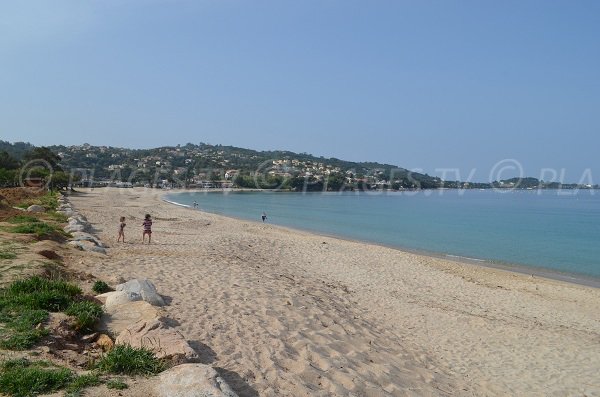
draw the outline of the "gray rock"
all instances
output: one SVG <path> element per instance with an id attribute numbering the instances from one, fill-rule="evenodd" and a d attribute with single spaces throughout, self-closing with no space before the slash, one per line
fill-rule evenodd
<path id="1" fill-rule="evenodd" d="M 89 241 L 93 243 L 97 246 L 104 248 L 106 248 L 106 246 L 97 238 L 89 233 L 76 231 L 77 232 L 72 232 L 73 238 L 70 240 L 75 241 Z"/>
<path id="2" fill-rule="evenodd" d="M 107 253 L 104 247 L 94 246 L 86 250 L 98 253 L 105 254 Z"/>
<path id="3" fill-rule="evenodd" d="M 141 295 L 142 299 L 147 302 L 153 305 L 158 306 L 164 306 L 165 303 L 162 297 L 158 294 L 156 289 L 152 282 L 146 279 L 133 279 L 121 284 L 117 285 L 115 288 L 116 291 L 124 291 L 130 293 L 135 293 Z"/>
<path id="4" fill-rule="evenodd" d="M 155 395 L 158 397 L 237 397 L 237 395 L 212 367 L 204 364 L 183 364 L 172 368 L 160 374 L 159 378 L 155 387 Z"/>
<path id="5" fill-rule="evenodd" d="M 133 292 L 119 291 L 113 291 L 98 295 L 95 297 L 100 300 L 104 305 L 106 310 L 111 310 L 113 307 L 136 301 L 141 301 L 142 299 L 141 295 Z"/>
<path id="6" fill-rule="evenodd" d="M 28 213 L 29 212 L 37 213 L 44 212 L 45 212 L 45 208 L 43 206 L 37 205 L 32 205 L 27 208 Z"/>
<path id="7" fill-rule="evenodd" d="M 157 358 L 170 360 L 174 364 L 178 364 L 198 360 L 198 355 L 187 342 L 182 334 L 166 324 L 159 318 L 155 318 L 150 320 L 141 320 L 123 330 L 117 337 L 115 343 L 139 348 L 142 347 L 152 350 Z"/>
<path id="8" fill-rule="evenodd" d="M 70 223 L 62 229 L 64 230 L 64 231 L 69 233 L 76 232 L 84 232 L 86 228 L 85 227 L 84 225 L 77 223 Z"/>
<path id="9" fill-rule="evenodd" d="M 102 247 L 97 246 L 92 242 L 86 240 L 82 240 L 78 241 L 74 240 L 73 241 L 69 241 L 67 244 L 81 250 L 86 251 L 99 253 L 104 254 L 106 254 L 106 250 Z"/>

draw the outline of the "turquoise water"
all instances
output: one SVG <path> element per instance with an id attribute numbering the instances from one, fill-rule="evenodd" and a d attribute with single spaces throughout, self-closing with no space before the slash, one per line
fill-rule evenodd
<path id="1" fill-rule="evenodd" d="M 187 192 L 168 195 L 167 200 L 190 206 L 196 200 L 201 210 L 234 217 L 259 221 L 263 211 L 267 213 L 269 223 L 396 247 L 486 260 L 498 263 L 521 265 L 585 276 L 600 277 L 600 192 L 591 190 L 571 191 L 517 191 L 505 192 L 469 190 L 444 190 L 439 191 L 368 193 L 363 192 L 321 193 L 234 192 L 225 193 Z"/>

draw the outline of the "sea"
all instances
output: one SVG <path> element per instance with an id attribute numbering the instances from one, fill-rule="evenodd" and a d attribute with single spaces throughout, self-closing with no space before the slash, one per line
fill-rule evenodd
<path id="1" fill-rule="evenodd" d="M 396 192 L 327 192 L 301 193 L 262 191 L 191 191 L 166 195 L 165 200 L 192 208 L 195 200 L 199 210 L 247 220 L 261 221 L 261 214 L 266 213 L 268 223 L 309 231 L 324 235 L 362 241 L 412 251 L 499 267 L 517 271 L 576 281 L 584 280 L 586 284 L 600 286 L 600 190 L 460 190 L 446 189 Z"/>

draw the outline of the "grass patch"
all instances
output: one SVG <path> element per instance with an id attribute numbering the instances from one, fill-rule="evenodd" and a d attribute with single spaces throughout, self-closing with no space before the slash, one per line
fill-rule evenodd
<path id="1" fill-rule="evenodd" d="M 59 236 L 64 237 L 68 235 L 58 226 L 39 221 L 36 222 L 24 223 L 14 226 L 6 228 L 6 230 L 12 233 L 25 234 L 33 234 L 37 236 L 35 237 L 41 238 L 53 236 Z"/>
<path id="2" fill-rule="evenodd" d="M 56 312 L 64 310 L 71 306 L 75 296 L 81 294 L 81 290 L 77 286 L 58 280 L 50 280 L 35 276 L 28 279 L 16 281 L 0 292 L 0 335 L 0 347 L 13 350 L 23 350 L 34 346 L 40 339 L 49 334 L 48 330 L 36 326 L 46 321 L 50 311 Z"/>
<path id="3" fill-rule="evenodd" d="M 48 218 L 56 222 L 63 223 L 67 223 L 68 219 L 68 217 L 64 214 L 57 212 L 50 212 L 45 215 L 48 217 Z"/>
<path id="4" fill-rule="evenodd" d="M 68 395 L 76 395 L 83 389 L 87 387 L 94 386 L 101 384 L 101 381 L 98 375 L 93 373 L 89 374 L 78 376 L 72 380 L 69 384 L 66 389 Z"/>
<path id="5" fill-rule="evenodd" d="M 0 313 L 0 322 L 4 323 L 4 328 L 0 332 L 0 347 L 5 349 L 14 350 L 24 350 L 33 346 L 43 338 L 49 334 L 49 330 L 42 328 L 38 328 L 37 325 L 44 322 L 48 317 L 48 312 L 44 310 L 31 310 L 25 309 L 23 310 L 5 310 Z"/>
<path id="6" fill-rule="evenodd" d="M 46 208 L 46 210 L 55 211 L 58 207 L 58 200 L 59 196 L 58 192 L 48 191 L 42 196 L 38 199 L 40 204 Z"/>
<path id="7" fill-rule="evenodd" d="M 105 383 L 108 389 L 123 390 L 128 388 L 128 386 L 126 383 L 119 379 L 111 379 Z"/>
<path id="8" fill-rule="evenodd" d="M 104 372 L 116 374 L 129 375 L 153 375 L 163 371 L 166 367 L 164 362 L 155 357 L 154 353 L 150 350 L 145 348 L 135 348 L 128 345 L 117 345 L 100 360 L 97 364 L 97 368 Z"/>
<path id="9" fill-rule="evenodd" d="M 29 215 L 17 215 L 7 219 L 8 224 L 9 223 L 14 224 L 35 223 L 39 222 L 41 221 L 37 218 Z"/>
<path id="10" fill-rule="evenodd" d="M 93 291 L 98 294 L 106 293 L 107 292 L 112 291 L 112 288 L 105 282 L 100 280 L 95 282 L 92 288 Z"/>
<path id="11" fill-rule="evenodd" d="M 73 381 L 75 377 L 72 371 L 65 368 L 55 367 L 51 364 L 45 361 L 31 362 L 25 359 L 18 359 L 4 362 L 0 367 L 0 392 L 15 397 L 26 397 L 49 393 L 65 388 Z"/>
<path id="12" fill-rule="evenodd" d="M 67 315 L 74 316 L 76 320 L 76 330 L 92 330 L 94 325 L 101 316 L 102 316 L 103 312 L 101 305 L 93 302 L 85 301 L 77 302 L 72 304 L 65 312 Z"/>
<path id="13" fill-rule="evenodd" d="M 8 251 L 0 251 L 0 259 L 11 260 L 9 259 L 14 259 L 17 257 L 16 253 Z"/>
<path id="14" fill-rule="evenodd" d="M 46 361 L 30 361 L 26 359 L 7 360 L 0 365 L 0 392 L 4 394 L 16 397 L 27 397 L 51 393 L 65 388 L 66 396 L 72 396 L 81 395 L 80 392 L 86 387 L 98 385 L 101 381 L 97 374 L 89 374 L 78 376 L 72 371 L 63 367 L 56 366 Z"/>

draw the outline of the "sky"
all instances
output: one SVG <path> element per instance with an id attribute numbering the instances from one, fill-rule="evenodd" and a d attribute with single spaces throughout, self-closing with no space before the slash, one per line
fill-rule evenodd
<path id="1" fill-rule="evenodd" d="M 600 165 L 597 160 L 600 141 L 600 1 L 496 1 L 310 0 L 80 1 L 14 1 L 0 1 L 0 140 L 25 141 L 37 145 L 85 143 L 136 148 L 204 142 L 265 150 L 281 149 L 355 161 L 379 161 L 451 179 L 485 181 L 523 175 L 549 180 L 600 183 Z"/>

